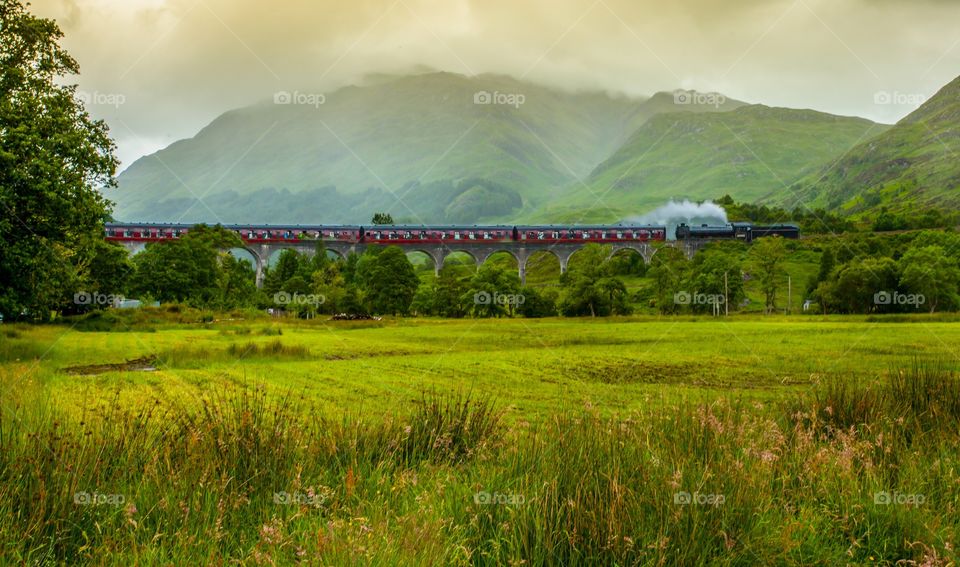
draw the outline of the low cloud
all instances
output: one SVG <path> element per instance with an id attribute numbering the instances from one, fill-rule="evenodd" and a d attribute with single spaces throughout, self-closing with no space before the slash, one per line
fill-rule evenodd
<path id="1" fill-rule="evenodd" d="M 350 3 L 308 0 L 265 1 L 235 0 L 35 0 L 34 11 L 58 20 L 66 33 L 65 45 L 81 63 L 80 87 L 86 91 L 124 94 L 125 105 L 92 107 L 93 114 L 107 120 L 120 144 L 121 156 L 126 164 L 146 149 L 189 136 L 224 111 L 265 99 L 278 90 L 313 89 L 327 92 L 373 73 L 402 73 L 426 67 L 466 74 L 501 73 L 572 90 L 597 89 L 637 95 L 682 88 L 722 92 L 730 97 L 773 105 L 808 108 L 893 122 L 913 109 L 902 105 L 876 105 L 876 92 L 914 93 L 928 97 L 954 77 L 960 64 L 955 24 L 960 13 L 957 3 L 935 0 L 901 3 L 884 0 L 758 0 L 655 2 L 651 0 L 558 1 L 554 0 L 361 0 Z"/>

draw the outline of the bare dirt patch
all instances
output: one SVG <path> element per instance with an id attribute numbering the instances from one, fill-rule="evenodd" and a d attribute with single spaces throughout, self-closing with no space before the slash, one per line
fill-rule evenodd
<path id="1" fill-rule="evenodd" d="M 61 370 L 68 374 L 85 376 L 102 374 L 107 372 L 120 371 L 143 371 L 147 372 L 157 370 L 157 357 L 147 356 L 118 363 L 100 364 L 68 367 Z"/>

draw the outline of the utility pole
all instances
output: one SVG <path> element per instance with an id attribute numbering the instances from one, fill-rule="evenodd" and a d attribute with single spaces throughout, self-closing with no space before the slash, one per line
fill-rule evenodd
<path id="1" fill-rule="evenodd" d="M 788 315 L 792 312 L 792 279 L 788 274 L 788 299 L 785 314 Z"/>
<path id="2" fill-rule="evenodd" d="M 728 272 L 724 272 L 724 297 L 725 299 L 724 304 L 725 312 L 725 316 L 729 316 L 729 308 L 728 285 Z"/>

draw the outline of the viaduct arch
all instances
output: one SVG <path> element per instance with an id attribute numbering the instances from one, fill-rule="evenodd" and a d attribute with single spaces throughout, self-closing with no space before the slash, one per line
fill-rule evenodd
<path id="1" fill-rule="evenodd" d="M 554 244 L 529 242 L 507 243 L 500 242 L 490 244 L 478 243 L 426 246 L 419 244 L 397 244 L 405 253 L 418 252 L 425 254 L 433 260 L 436 274 L 442 268 L 447 258 L 453 253 L 464 253 L 472 257 L 477 267 L 483 265 L 495 253 L 505 252 L 517 259 L 519 276 L 522 284 L 525 283 L 527 263 L 531 256 L 538 252 L 547 252 L 556 256 L 559 261 L 561 273 L 565 273 L 572 255 L 583 248 L 586 244 L 571 243 Z M 316 241 L 298 241 L 249 245 L 244 248 L 250 252 L 256 261 L 257 286 L 262 287 L 266 265 L 273 254 L 284 249 L 293 249 L 302 253 L 313 254 L 316 250 Z M 648 265 L 659 248 L 655 244 L 640 242 L 613 243 L 610 256 L 622 250 L 631 250 L 640 254 Z M 369 245 L 361 243 L 324 242 L 326 249 L 344 258 L 351 253 L 361 254 Z M 669 241 L 661 245 L 680 247 L 689 257 L 693 257 L 703 244 L 699 242 L 683 241 Z"/>

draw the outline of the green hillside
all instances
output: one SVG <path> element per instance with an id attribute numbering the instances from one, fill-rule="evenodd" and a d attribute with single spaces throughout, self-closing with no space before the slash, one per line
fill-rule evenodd
<path id="1" fill-rule="evenodd" d="M 789 194 L 773 194 L 766 200 L 791 207 L 801 203 L 811 207 L 822 206 L 856 215 L 870 214 L 881 207 L 900 212 L 914 212 L 925 209 L 960 209 L 960 77 L 946 86 L 919 108 L 884 133 L 860 143 L 844 156 L 796 183 Z"/>
<path id="2" fill-rule="evenodd" d="M 322 104 L 277 104 L 272 100 L 223 114 L 194 136 L 135 162 L 119 176 L 119 187 L 107 195 L 117 203 L 114 216 L 119 220 L 258 222 L 367 222 L 372 211 L 386 210 L 396 218 L 414 222 L 472 221 L 520 218 L 541 205 L 612 154 L 639 125 L 658 112 L 679 110 L 701 112 L 729 110 L 743 104 L 732 100 L 721 106 L 675 104 L 672 95 L 658 95 L 650 99 L 617 97 L 604 93 L 569 93 L 500 76 L 465 77 L 447 72 L 386 79 L 374 84 L 347 87 L 326 95 Z M 479 92 L 501 100 L 491 104 L 475 104 Z"/>
<path id="3" fill-rule="evenodd" d="M 636 131 L 625 144 L 591 173 L 585 183 L 572 186 L 564 196 L 538 212 L 538 217 L 564 220 L 610 221 L 645 212 L 671 199 L 705 200 L 727 193 L 740 201 L 753 201 L 769 193 L 785 191 L 785 184 L 813 171 L 850 148 L 865 136 L 884 131 L 887 127 L 864 119 L 836 116 L 810 110 L 798 110 L 752 105 L 717 114 L 664 114 L 653 117 Z"/>

